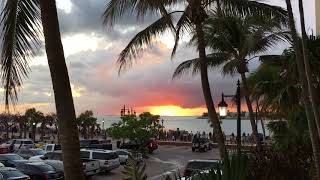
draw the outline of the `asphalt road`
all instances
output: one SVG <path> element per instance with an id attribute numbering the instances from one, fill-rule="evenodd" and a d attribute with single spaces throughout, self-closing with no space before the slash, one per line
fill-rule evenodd
<path id="1" fill-rule="evenodd" d="M 207 152 L 192 152 L 190 147 L 163 146 L 160 146 L 158 150 L 157 150 L 151 155 L 149 155 L 149 158 L 144 160 L 146 164 L 146 173 L 149 180 L 163 180 L 165 176 L 169 174 L 173 175 L 180 170 L 181 171 L 189 160 L 196 159 L 218 159 L 219 157 L 218 149 L 214 149 Z M 117 180 L 122 180 L 122 174 L 123 166 L 106 174 L 93 177 L 93 180 L 100 180 L 104 179 Z"/>

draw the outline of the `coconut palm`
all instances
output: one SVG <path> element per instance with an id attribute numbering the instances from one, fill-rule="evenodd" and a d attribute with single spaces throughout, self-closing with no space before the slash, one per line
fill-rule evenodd
<path id="1" fill-rule="evenodd" d="M 27 77 L 30 70 L 28 63 L 31 58 L 36 55 L 36 51 L 40 46 L 41 30 L 43 30 L 46 51 L 53 87 L 57 113 L 63 153 L 65 176 L 67 180 L 73 179 L 78 180 L 83 179 L 82 164 L 80 160 L 80 155 L 79 138 L 75 122 L 76 119 L 69 78 L 64 56 L 61 40 L 55 0 L 51 0 L 47 1 L 43 0 L 5 0 L 1 15 L 1 25 L 2 30 L 1 37 L 1 73 L 0 71 L 1 82 L 5 90 L 5 102 L 8 108 L 10 103 L 16 103 L 18 99 L 17 96 L 18 91 L 22 84 L 23 78 Z"/>
<path id="2" fill-rule="evenodd" d="M 252 89 L 251 94 L 254 98 L 260 98 L 260 104 L 262 108 L 262 111 L 266 111 L 277 112 L 277 119 L 290 119 L 290 115 L 294 112 L 298 112 L 305 103 L 303 96 L 302 87 L 296 61 L 295 51 L 292 49 L 285 50 L 282 55 L 263 56 L 261 59 L 262 62 L 258 69 L 249 77 L 248 82 Z M 308 54 L 311 66 L 312 76 L 315 78 L 319 78 L 320 69 L 319 68 L 320 63 L 317 51 L 320 42 L 319 39 L 312 38 L 307 40 L 308 49 L 310 50 Z M 319 90 L 319 84 L 315 85 L 316 90 Z M 317 160 L 315 156 L 315 164 Z M 315 98 L 319 100 L 319 97 Z M 309 131 L 310 133 L 310 126 Z"/>
<path id="3" fill-rule="evenodd" d="M 311 70 L 310 65 L 309 54 L 308 56 L 309 51 L 307 43 L 308 37 L 306 31 L 305 25 L 304 10 L 303 4 L 302 0 L 299 0 L 299 7 L 300 17 L 302 36 L 302 45 L 304 65 L 306 73 L 306 77 L 307 81 L 308 89 L 310 96 L 310 100 L 313 110 L 315 120 L 317 127 L 318 133 L 320 136 L 320 121 L 318 105 L 316 101 L 317 97 L 318 94 L 313 85 L 315 81 L 313 79 Z"/>
<path id="4" fill-rule="evenodd" d="M 291 0 L 286 0 L 287 9 L 289 17 L 289 23 L 293 40 L 293 44 L 295 52 L 296 58 L 295 58 L 299 75 L 299 77 L 302 89 L 302 96 L 304 104 L 307 117 L 308 124 L 310 136 L 312 144 L 315 162 L 315 164 L 318 180 L 320 177 L 320 153 L 319 134 L 317 128 L 317 124 L 316 124 L 314 115 L 312 111 L 312 105 L 310 102 L 308 90 L 308 81 L 307 81 L 305 69 L 304 70 L 303 56 L 300 50 L 301 50 L 301 45 L 300 47 L 301 42 L 298 37 L 295 24 L 292 7 Z"/>
<path id="5" fill-rule="evenodd" d="M 270 48 L 276 45 L 279 41 L 287 39 L 288 32 L 282 31 L 283 24 L 272 18 L 266 18 L 254 15 L 248 15 L 244 16 L 239 14 L 230 13 L 226 10 L 219 14 L 211 14 L 205 23 L 204 28 L 204 35 L 207 46 L 211 48 L 214 53 L 209 55 L 207 59 L 209 66 L 219 66 L 223 63 L 222 72 L 224 75 L 229 74 L 234 75 L 235 73 L 239 73 L 241 77 L 243 89 L 242 91 L 248 108 L 253 135 L 254 139 L 257 144 L 258 149 L 260 149 L 258 134 L 253 108 L 246 76 L 248 69 L 247 65 L 253 56 L 266 52 Z M 192 59 L 184 62 L 178 66 L 173 76 L 176 77 L 193 68 L 194 73 L 199 72 L 199 66 L 200 62 L 199 59 Z M 196 41 L 196 34 L 192 41 Z"/>
<path id="6" fill-rule="evenodd" d="M 222 5 L 232 11 L 236 11 L 242 14 L 250 14 L 254 13 L 274 17 L 280 22 L 284 22 L 286 18 L 286 13 L 280 8 L 252 1 L 242 0 L 181 0 L 160 0 L 156 1 L 152 0 L 133 0 L 129 1 L 121 0 L 111 0 L 108 5 L 104 15 L 104 23 L 108 26 L 112 26 L 119 17 L 123 16 L 128 12 L 136 14 L 138 19 L 144 18 L 145 14 L 159 16 L 161 17 L 152 24 L 137 34 L 120 54 L 117 62 L 120 65 L 119 72 L 121 72 L 132 65 L 133 60 L 137 59 L 145 49 L 144 47 L 148 46 L 154 43 L 153 39 L 158 37 L 169 29 L 170 30 L 174 31 L 175 39 L 175 45 L 172 52 L 172 56 L 175 55 L 179 42 L 180 36 L 183 34 L 190 33 L 190 31 L 194 31 L 196 35 L 198 55 L 199 55 L 199 63 L 201 78 L 202 89 L 208 112 L 208 116 L 213 125 L 217 135 L 217 139 L 219 146 L 220 155 L 224 157 L 224 139 L 219 121 L 212 98 L 208 77 L 207 67 L 205 62 L 206 56 L 206 46 L 204 37 L 203 24 L 207 17 L 208 11 L 214 7 L 215 3 L 219 10 Z M 177 4 L 185 9 L 168 12 L 166 7 L 172 7 Z M 174 17 L 179 17 L 175 26 L 173 22 Z"/>

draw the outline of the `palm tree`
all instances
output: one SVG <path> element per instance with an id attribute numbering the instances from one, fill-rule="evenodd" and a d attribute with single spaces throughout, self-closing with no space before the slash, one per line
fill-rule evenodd
<path id="1" fill-rule="evenodd" d="M 174 56 L 176 52 L 181 34 L 194 31 L 196 35 L 198 55 L 199 55 L 199 63 L 201 78 L 202 89 L 208 112 L 209 119 L 212 123 L 217 135 L 217 139 L 219 146 L 219 150 L 221 157 L 224 157 L 225 150 L 223 133 L 222 132 L 218 116 L 215 109 L 209 83 L 206 62 L 206 46 L 204 37 L 203 24 L 207 17 L 207 13 L 214 5 L 217 1 L 219 11 L 222 1 L 212 0 L 160 0 L 156 1 L 152 0 L 134 0 L 130 1 L 120 0 L 111 0 L 108 5 L 104 15 L 104 24 L 112 26 L 117 19 L 128 12 L 137 14 L 138 19 L 140 19 L 147 14 L 160 16 L 160 18 L 152 24 L 137 34 L 120 54 L 117 62 L 120 66 L 119 73 L 132 65 L 133 60 L 138 58 L 141 53 L 145 50 L 144 47 L 152 44 L 153 43 L 152 39 L 159 36 L 169 29 L 175 32 L 175 45 L 172 52 L 172 56 Z M 258 12 L 262 14 L 275 17 L 280 21 L 284 21 L 286 15 L 282 9 L 253 1 L 241 0 L 224 0 L 223 3 L 228 8 L 241 13 L 253 13 Z M 166 11 L 166 7 L 170 7 L 177 4 L 184 5 L 184 9 L 170 12 Z M 175 16 L 180 17 L 175 26 L 173 24 L 173 20 Z"/>
<path id="2" fill-rule="evenodd" d="M 309 55 L 309 50 L 307 44 L 308 37 L 306 31 L 305 25 L 304 10 L 303 4 L 302 0 L 299 0 L 300 22 L 301 21 L 302 41 L 302 45 L 303 55 L 304 65 L 306 73 L 306 77 L 307 81 L 308 89 L 310 96 L 310 100 L 313 110 L 315 120 L 317 127 L 318 133 L 320 136 L 320 122 L 319 111 L 318 106 L 316 100 L 317 94 L 313 84 L 314 84 L 314 79 L 312 76 L 311 68 L 310 67 Z"/>
<path id="3" fill-rule="evenodd" d="M 23 78 L 27 77 L 29 70 L 28 62 L 36 53 L 35 49 L 39 47 L 41 34 L 41 23 L 43 31 L 46 51 L 53 87 L 59 126 L 63 155 L 65 176 L 67 180 L 79 180 L 83 179 L 83 169 L 80 157 L 80 153 L 79 138 L 75 122 L 76 117 L 74 107 L 69 78 L 64 56 L 60 33 L 55 0 L 30 0 L 26 1 L 16 0 L 7 0 L 1 14 L 1 27 L 3 32 L 1 35 L 2 44 L 1 61 L 1 78 L 5 91 L 5 102 L 8 108 L 10 102 L 14 103 L 18 100 L 17 95 L 18 90 L 22 84 Z"/>
<path id="4" fill-rule="evenodd" d="M 243 16 L 239 14 L 231 13 L 224 11 L 219 14 L 212 14 L 205 23 L 204 28 L 204 34 L 207 46 L 211 48 L 214 53 L 209 55 L 208 54 L 207 60 L 211 61 L 207 64 L 210 66 L 219 66 L 223 64 L 222 70 L 223 74 L 229 74 L 233 75 L 237 72 L 241 75 L 242 85 L 243 86 L 242 91 L 248 108 L 253 135 L 254 139 L 257 144 L 258 149 L 262 149 L 260 145 L 255 117 L 252 105 L 252 101 L 250 98 L 250 90 L 248 86 L 246 75 L 248 71 L 247 65 L 254 55 L 266 52 L 269 48 L 274 46 L 281 40 L 285 40 L 288 33 L 282 30 L 282 24 L 272 18 L 264 18 L 260 16 L 252 15 Z M 193 72 L 199 72 L 198 68 L 200 63 L 199 59 L 195 59 L 186 61 L 179 65 L 172 77 L 176 77 L 182 74 L 191 68 L 196 68 Z M 194 35 L 193 41 L 195 40 L 197 35 Z"/>
<path id="5" fill-rule="evenodd" d="M 316 127 L 317 127 L 315 120 L 314 115 L 312 112 L 312 106 L 310 102 L 308 90 L 307 80 L 303 62 L 303 56 L 300 50 L 301 50 L 300 42 L 301 42 L 298 37 L 295 25 L 295 21 L 294 19 L 292 7 L 291 0 L 286 0 L 287 9 L 289 17 L 289 23 L 293 40 L 293 44 L 295 52 L 296 58 L 295 58 L 299 75 L 300 82 L 302 87 L 302 96 L 304 104 L 307 117 L 308 124 L 310 136 L 312 144 L 315 162 L 315 164 L 318 180 L 320 177 L 320 149 L 319 134 Z"/>

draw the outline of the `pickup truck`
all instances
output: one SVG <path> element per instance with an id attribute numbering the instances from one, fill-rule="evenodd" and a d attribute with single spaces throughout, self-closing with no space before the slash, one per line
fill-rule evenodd
<path id="1" fill-rule="evenodd" d="M 98 174 L 100 171 L 100 162 L 96 160 L 93 160 L 82 158 L 83 165 L 84 171 L 85 176 L 89 177 Z M 54 160 L 63 161 L 62 158 L 62 151 L 58 150 L 59 151 L 55 151 L 49 152 L 44 155 L 40 157 L 39 156 L 37 157 L 31 158 L 28 160 L 44 160 L 42 161 L 50 160 Z"/>
<path id="2" fill-rule="evenodd" d="M 97 149 L 112 150 L 112 144 L 109 144 L 105 143 L 101 144 L 98 140 L 80 140 L 80 148 L 83 149 Z"/>

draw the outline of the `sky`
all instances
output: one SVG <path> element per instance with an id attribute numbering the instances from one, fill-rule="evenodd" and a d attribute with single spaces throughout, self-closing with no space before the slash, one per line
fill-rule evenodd
<path id="1" fill-rule="evenodd" d="M 175 58 L 171 60 L 171 52 L 173 44 L 173 37 L 169 32 L 157 39 L 156 43 L 143 54 L 131 68 L 119 76 L 117 72 L 118 68 L 116 62 L 118 55 L 134 35 L 156 19 L 155 17 L 147 17 L 143 21 L 136 21 L 135 17 L 129 14 L 116 23 L 113 29 L 106 29 L 102 24 L 102 14 L 109 0 L 57 0 L 58 12 L 63 45 L 77 114 L 90 109 L 97 115 L 119 115 L 121 107 L 125 105 L 134 109 L 138 112 L 150 111 L 155 114 L 166 115 L 199 115 L 206 111 L 203 98 L 199 76 L 187 75 L 178 79 L 172 79 L 172 75 L 178 64 L 185 60 L 196 57 L 195 48 L 185 45 L 187 41 L 182 41 L 179 49 Z M 23 112 L 27 108 L 34 107 L 45 112 L 55 112 L 53 92 L 46 56 L 44 48 L 42 48 L 37 56 L 30 63 L 32 71 L 24 83 L 19 93 L 19 101 L 15 108 L 10 110 Z M 219 69 L 211 69 L 209 73 L 212 94 L 216 105 L 220 100 L 222 91 L 226 94 L 234 94 L 237 77 L 222 77 Z M 314 0 L 305 0 L 307 30 L 311 33 L 315 26 L 314 7 Z M 285 0 L 268 0 L 269 3 L 285 7 Z M 279 45 L 268 53 L 279 54 L 284 47 Z M 296 12 L 298 12 L 297 5 L 297 0 L 292 0 Z M 250 65 L 253 71 L 258 63 L 254 62 Z"/>

